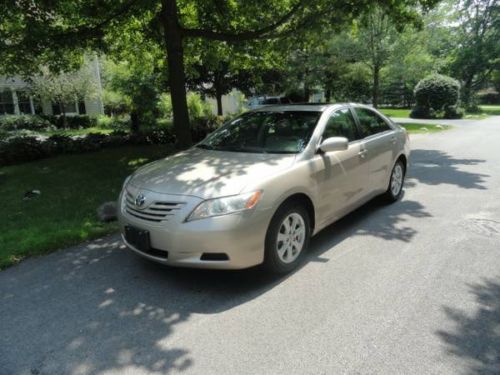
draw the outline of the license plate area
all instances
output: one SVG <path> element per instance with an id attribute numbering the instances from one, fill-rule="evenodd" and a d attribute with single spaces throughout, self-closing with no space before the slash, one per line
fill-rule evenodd
<path id="1" fill-rule="evenodd" d="M 125 226 L 125 237 L 126 241 L 137 249 L 144 252 L 149 252 L 151 248 L 150 243 L 149 231 L 140 229 L 130 226 Z"/>

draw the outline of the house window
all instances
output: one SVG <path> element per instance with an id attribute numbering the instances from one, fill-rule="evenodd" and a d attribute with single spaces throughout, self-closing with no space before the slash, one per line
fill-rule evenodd
<path id="1" fill-rule="evenodd" d="M 86 109 L 85 102 L 83 101 L 79 101 L 78 104 L 78 111 L 80 115 L 82 115 L 86 114 Z"/>
<path id="2" fill-rule="evenodd" d="M 74 114 L 78 113 L 77 110 L 76 102 L 72 101 L 74 102 L 66 102 L 62 103 L 62 107 L 64 111 L 65 114 Z M 60 104 L 58 103 L 52 103 L 53 114 L 56 115 L 60 115 L 61 113 Z"/>
<path id="3" fill-rule="evenodd" d="M 40 115 L 43 114 L 43 108 L 42 103 L 40 98 L 36 96 L 35 95 L 32 99 L 34 107 L 35 113 L 36 115 Z"/>
<path id="4" fill-rule="evenodd" d="M 14 114 L 14 105 L 13 100 L 12 93 L 9 89 L 4 91 L 0 91 L 0 115 L 10 114 Z"/>
<path id="5" fill-rule="evenodd" d="M 66 114 L 73 113 L 78 113 L 78 112 L 75 100 L 70 102 L 64 102 L 63 105 L 64 110 Z"/>
<path id="6" fill-rule="evenodd" d="M 30 100 L 29 96 L 26 92 L 22 91 L 17 91 L 18 102 L 20 114 L 32 114 Z"/>

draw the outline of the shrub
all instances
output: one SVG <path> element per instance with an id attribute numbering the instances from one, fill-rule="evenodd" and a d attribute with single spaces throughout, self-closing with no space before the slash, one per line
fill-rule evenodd
<path id="1" fill-rule="evenodd" d="M 117 130 L 119 129 L 124 130 L 130 128 L 130 120 L 129 116 L 110 116 L 102 115 L 95 118 L 97 128 L 106 129 L 113 129 Z"/>
<path id="2" fill-rule="evenodd" d="M 0 116 L 0 129 L 7 131 L 24 130 L 40 131 L 45 130 L 50 130 L 55 128 L 49 121 L 44 118 L 40 116 L 32 115 L 7 115 L 5 116 Z"/>
<path id="3" fill-rule="evenodd" d="M 50 154 L 50 151 L 48 145 L 44 145 L 40 140 L 35 137 L 27 137 L 14 137 L 7 140 L 0 141 L 0 166 L 44 158 Z"/>
<path id="4" fill-rule="evenodd" d="M 464 116 L 465 110 L 457 106 L 445 106 L 444 111 L 444 115 L 443 117 L 447 119 L 460 119 Z"/>
<path id="5" fill-rule="evenodd" d="M 426 114 L 426 108 L 430 114 L 431 110 L 438 112 L 443 111 L 446 106 L 456 106 L 458 102 L 459 98 L 460 85 L 458 81 L 450 77 L 437 74 L 431 74 L 420 81 L 415 88 L 414 93 L 416 101 L 415 115 Z"/>
<path id="6" fill-rule="evenodd" d="M 60 154 L 78 153 L 98 150 L 107 147 L 117 146 L 127 144 L 171 144 L 175 143 L 175 138 L 172 126 L 166 126 L 161 128 L 157 128 L 136 134 L 132 134 L 119 130 L 115 130 L 109 135 L 98 133 L 92 133 L 85 136 L 73 137 L 62 135 L 54 135 L 45 139 L 39 137 L 10 135 L 0 139 L 0 166 L 35 160 Z M 219 116 L 211 116 L 207 118 L 198 118 L 193 120 L 192 135 L 194 141 L 200 141 L 208 134 L 222 125 L 224 118 Z"/>
<path id="7" fill-rule="evenodd" d="M 9 137 L 11 133 L 5 130 L 3 130 L 0 126 L 0 140 L 3 140 Z"/>
<path id="8" fill-rule="evenodd" d="M 425 106 L 417 105 L 412 109 L 410 113 L 410 117 L 413 118 L 420 119 L 418 118 L 425 119 L 429 119 L 436 118 L 436 114 L 434 110 L 431 108 Z"/>
<path id="9" fill-rule="evenodd" d="M 74 115 L 70 116 L 54 115 L 43 115 L 39 117 L 41 117 L 49 122 L 58 129 L 77 129 L 93 127 L 97 126 L 97 119 L 88 115 Z"/>
<path id="10" fill-rule="evenodd" d="M 210 104 L 203 100 L 199 94 L 190 92 L 187 96 L 187 102 L 189 115 L 192 120 L 200 118 L 213 116 Z"/>
<path id="11" fill-rule="evenodd" d="M 173 116 L 173 112 L 170 94 L 166 93 L 162 93 L 159 98 L 157 105 L 157 107 L 161 117 L 167 119 L 171 119 Z"/>

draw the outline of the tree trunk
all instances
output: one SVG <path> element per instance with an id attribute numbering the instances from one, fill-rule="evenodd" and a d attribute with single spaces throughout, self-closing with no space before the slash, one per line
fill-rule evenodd
<path id="1" fill-rule="evenodd" d="M 379 83 L 380 67 L 376 66 L 375 66 L 373 70 L 373 77 L 372 98 L 372 104 L 374 108 L 377 108 L 379 104 Z"/>
<path id="2" fill-rule="evenodd" d="M 467 78 L 464 83 L 462 92 L 463 92 L 462 98 L 463 105 L 466 110 L 470 110 L 472 102 L 471 98 L 472 94 L 472 78 Z"/>
<path id="3" fill-rule="evenodd" d="M 66 115 L 65 110 L 63 103 L 64 102 L 60 102 L 62 101 L 58 102 L 59 110 L 60 110 L 60 114 L 62 117 L 62 124 L 64 129 L 66 129 L 68 127 Z"/>
<path id="4" fill-rule="evenodd" d="M 131 125 L 131 133 L 136 134 L 139 132 L 140 125 L 139 120 L 139 116 L 137 112 L 137 111 L 133 110 L 130 115 Z"/>
<path id="5" fill-rule="evenodd" d="M 328 87 L 325 91 L 325 99 L 326 103 L 329 103 L 331 99 L 331 91 Z"/>
<path id="6" fill-rule="evenodd" d="M 303 92 L 304 98 L 304 102 L 308 103 L 309 102 L 310 94 L 310 89 L 308 85 L 309 84 L 304 83 L 304 94 Z"/>
<path id="7" fill-rule="evenodd" d="M 216 93 L 217 111 L 217 115 L 219 116 L 223 116 L 222 98 L 222 94 L 220 90 L 216 89 Z"/>
<path id="8" fill-rule="evenodd" d="M 183 39 L 181 29 L 179 25 L 176 0 L 162 0 L 162 20 L 164 31 L 164 39 L 167 52 L 168 76 L 171 98 L 173 113 L 173 120 L 174 130 L 177 140 L 177 147 L 182 148 L 187 148 L 192 144 L 186 95 L 186 83 L 184 67 Z"/>

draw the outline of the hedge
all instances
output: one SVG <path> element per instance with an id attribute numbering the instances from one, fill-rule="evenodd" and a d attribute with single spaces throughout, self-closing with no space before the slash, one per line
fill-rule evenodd
<path id="1" fill-rule="evenodd" d="M 115 131 L 108 135 L 97 133 L 92 133 L 85 136 L 77 137 L 72 137 L 61 135 L 56 135 L 46 138 L 30 136 L 17 136 L 0 140 L 0 166 L 16 164 L 62 154 L 89 152 L 98 150 L 107 147 L 113 147 L 128 144 L 175 144 L 175 137 L 172 126 L 153 130 L 144 133 L 134 134 L 129 134 L 123 131 Z M 216 129 L 222 122 L 222 118 L 214 118 L 212 119 L 198 120 L 193 122 L 192 127 L 192 135 L 194 143 L 200 141 L 209 133 Z"/>
<path id="2" fill-rule="evenodd" d="M 55 116 L 50 115 L 7 115 L 3 116 L 0 116 L 0 129 L 9 131 L 20 130 L 42 131 L 46 130 L 63 129 L 75 129 L 88 128 L 97 126 L 98 122 L 97 118 L 86 115 L 82 115 L 68 116 L 64 117 L 59 115 Z"/>

